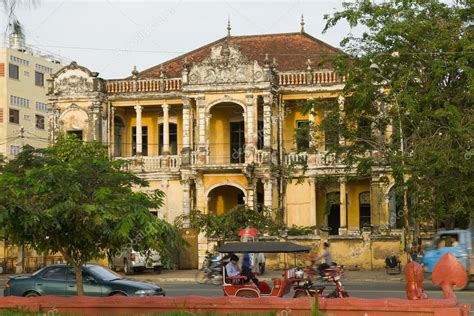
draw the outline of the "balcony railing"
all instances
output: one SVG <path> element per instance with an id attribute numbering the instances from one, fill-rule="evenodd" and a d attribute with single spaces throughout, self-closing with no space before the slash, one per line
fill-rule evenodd
<path id="1" fill-rule="evenodd" d="M 137 172 L 151 172 L 163 170 L 178 171 L 181 165 L 181 160 L 180 156 L 176 155 L 170 155 L 166 156 L 153 156 L 131 157 L 116 157 L 116 159 L 124 160 L 128 162 L 125 166 L 124 169 L 128 171 Z"/>
<path id="2" fill-rule="evenodd" d="M 323 71 L 305 72 L 282 72 L 278 74 L 278 81 L 281 86 L 298 85 L 325 84 L 344 83 L 346 80 L 346 76 L 340 76 L 335 72 L 331 70 L 321 70 Z"/>
<path id="3" fill-rule="evenodd" d="M 181 90 L 181 78 L 170 78 L 166 79 L 143 79 L 135 80 L 131 79 L 119 80 L 108 80 L 106 84 L 108 94 L 109 93 L 119 93 L 142 92 L 167 92 Z"/>

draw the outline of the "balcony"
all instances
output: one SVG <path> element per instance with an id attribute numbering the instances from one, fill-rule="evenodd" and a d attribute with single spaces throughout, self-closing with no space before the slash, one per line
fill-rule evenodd
<path id="1" fill-rule="evenodd" d="M 174 172 L 179 171 L 181 164 L 181 157 L 177 155 L 169 155 L 165 156 L 153 156 L 131 157 L 116 157 L 113 159 L 119 160 L 123 160 L 127 162 L 123 170 L 139 173 L 150 172 L 167 171 Z"/>
<path id="2" fill-rule="evenodd" d="M 331 70 L 320 70 L 322 71 L 299 72 L 280 72 L 278 75 L 278 82 L 280 86 L 310 85 L 333 84 L 343 83 L 346 82 L 346 76 L 340 76 L 335 72 Z"/>
<path id="3" fill-rule="evenodd" d="M 107 93 L 114 94 L 121 93 L 144 92 L 168 92 L 177 91 L 181 90 L 181 78 L 168 78 L 166 79 L 158 79 L 120 80 L 107 80 L 106 87 Z"/>

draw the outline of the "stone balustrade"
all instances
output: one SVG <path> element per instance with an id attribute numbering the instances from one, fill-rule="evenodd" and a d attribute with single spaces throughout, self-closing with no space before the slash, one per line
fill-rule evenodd
<path id="1" fill-rule="evenodd" d="M 334 71 L 330 70 L 320 70 L 322 71 L 306 72 L 280 72 L 278 75 L 278 81 L 281 86 L 298 85 L 324 84 L 344 83 L 346 80 L 346 76 L 342 76 L 338 75 Z"/>
<path id="2" fill-rule="evenodd" d="M 119 93 L 142 92 L 165 92 L 176 91 L 181 90 L 181 78 L 168 78 L 166 79 L 141 79 L 135 80 L 131 79 L 117 80 L 108 80 L 106 84 L 107 92 L 110 93 Z"/>
<path id="3" fill-rule="evenodd" d="M 124 168 L 125 170 L 135 172 L 151 172 L 163 170 L 178 171 L 181 165 L 181 157 L 177 155 L 171 155 L 167 156 L 153 156 L 131 157 L 116 157 L 115 159 L 119 160 L 123 160 L 128 161 Z"/>
<path id="4" fill-rule="evenodd" d="M 121 93 L 144 92 L 163 92 L 180 91 L 182 87 L 182 78 L 168 78 L 164 79 L 119 79 L 107 80 L 106 85 L 106 89 L 108 93 Z M 278 83 L 282 86 L 305 85 L 344 83 L 346 80 L 346 76 L 341 76 L 330 70 L 320 70 L 322 71 L 304 72 L 282 72 L 278 73 Z"/>

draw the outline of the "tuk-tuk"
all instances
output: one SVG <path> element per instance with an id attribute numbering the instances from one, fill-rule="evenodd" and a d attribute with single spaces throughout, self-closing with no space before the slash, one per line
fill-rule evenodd
<path id="1" fill-rule="evenodd" d="M 247 282 L 247 276 L 234 276 L 230 277 L 226 275 L 226 269 L 223 265 L 222 274 L 222 284 L 224 296 L 234 296 L 252 298 L 265 296 L 282 297 L 294 289 L 295 293 L 294 297 L 299 297 L 308 295 L 321 295 L 325 287 L 312 284 L 310 275 L 303 270 L 295 268 L 287 270 L 281 279 L 273 279 L 273 284 L 269 285 L 266 281 L 259 281 L 258 286 L 251 282 Z M 219 247 L 217 252 L 224 253 L 295 253 L 295 266 L 296 264 L 296 253 L 308 253 L 311 249 L 310 247 L 302 246 L 289 242 L 254 242 L 250 243 L 242 242 L 235 242 L 225 244 Z M 328 268 L 327 274 L 328 278 L 337 278 L 336 282 L 340 285 L 337 297 L 348 297 L 347 293 L 340 284 L 339 279 L 343 272 L 340 267 Z"/>

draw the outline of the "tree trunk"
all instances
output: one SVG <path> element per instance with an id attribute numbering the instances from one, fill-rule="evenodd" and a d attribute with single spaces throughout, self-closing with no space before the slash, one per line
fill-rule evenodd
<path id="1" fill-rule="evenodd" d="M 78 263 L 80 264 L 74 264 L 74 268 L 76 277 L 76 281 L 77 295 L 79 296 L 83 296 L 84 294 L 83 282 L 82 269 L 82 263 Z"/>

